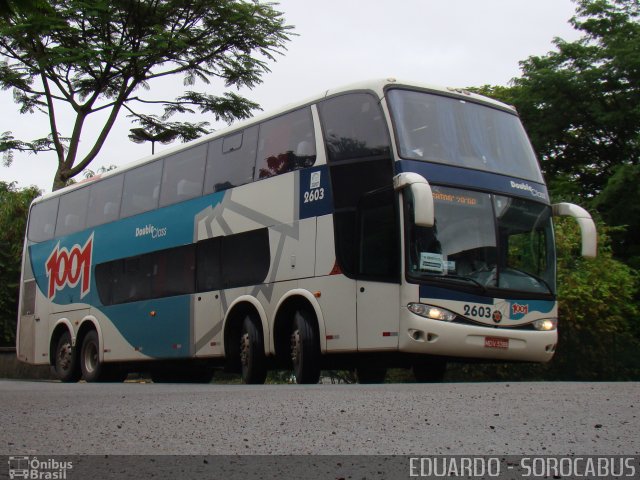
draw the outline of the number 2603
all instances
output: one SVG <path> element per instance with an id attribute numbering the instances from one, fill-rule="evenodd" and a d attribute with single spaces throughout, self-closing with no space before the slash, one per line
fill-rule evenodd
<path id="1" fill-rule="evenodd" d="M 464 305 L 464 314 L 468 316 L 474 316 L 478 317 L 491 318 L 492 312 L 489 307 L 473 305 Z"/>
<path id="2" fill-rule="evenodd" d="M 324 188 L 318 188 L 320 189 L 316 189 L 309 191 L 305 191 L 304 194 L 304 203 L 314 202 L 315 201 L 322 200 L 324 197 Z"/>

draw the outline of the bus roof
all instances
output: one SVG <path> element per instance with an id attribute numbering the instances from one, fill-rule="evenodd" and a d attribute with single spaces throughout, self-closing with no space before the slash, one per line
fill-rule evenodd
<path id="1" fill-rule="evenodd" d="M 157 154 L 149 155 L 133 161 L 109 171 L 83 180 L 56 191 L 47 193 L 35 199 L 34 204 L 83 187 L 95 181 L 113 176 L 171 155 L 181 151 L 246 128 L 270 118 L 278 116 L 302 106 L 316 103 L 328 97 L 355 91 L 373 91 L 381 100 L 384 96 L 386 89 L 390 87 L 408 88 L 417 89 L 473 101 L 516 113 L 515 108 L 493 99 L 459 88 L 438 86 L 412 81 L 404 81 L 389 77 L 389 78 L 364 81 L 326 90 L 322 93 L 295 103 L 289 103 L 280 108 L 245 119 L 189 142 L 170 147 Z"/>

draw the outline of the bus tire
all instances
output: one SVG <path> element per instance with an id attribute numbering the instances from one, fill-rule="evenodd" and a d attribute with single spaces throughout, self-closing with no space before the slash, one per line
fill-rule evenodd
<path id="1" fill-rule="evenodd" d="M 88 383 L 95 382 L 122 382 L 125 377 L 124 372 L 119 372 L 112 366 L 100 362 L 99 357 L 100 348 L 98 335 L 95 330 L 90 330 L 83 338 L 79 361 L 83 379 Z"/>
<path id="2" fill-rule="evenodd" d="M 444 359 L 436 357 L 425 357 L 421 358 L 417 358 L 414 362 L 412 367 L 415 380 L 419 383 L 437 383 L 442 382 L 446 371 L 446 362 Z"/>
<path id="3" fill-rule="evenodd" d="M 318 384 L 320 376 L 320 354 L 319 339 L 311 319 L 311 315 L 304 310 L 299 310 L 295 312 L 292 332 L 291 335 L 291 355 L 295 377 L 298 384 Z"/>
<path id="4" fill-rule="evenodd" d="M 55 374 L 62 382 L 69 383 L 76 382 L 80 379 L 81 375 L 76 353 L 76 348 L 73 347 L 70 333 L 66 329 L 59 337 L 55 347 L 54 360 L 52 368 Z"/>
<path id="5" fill-rule="evenodd" d="M 264 384 L 267 375 L 266 360 L 264 350 L 264 343 L 262 339 L 262 335 L 251 316 L 247 315 L 243 322 L 240 340 L 240 356 L 241 370 L 243 383 L 248 384 Z"/>

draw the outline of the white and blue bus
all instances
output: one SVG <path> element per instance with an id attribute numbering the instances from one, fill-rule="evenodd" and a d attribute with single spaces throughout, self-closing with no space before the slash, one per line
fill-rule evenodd
<path id="1" fill-rule="evenodd" d="M 150 371 L 154 381 L 210 381 L 215 367 L 240 372 L 245 383 L 263 383 L 269 369 L 292 369 L 298 383 L 317 383 L 322 369 L 354 369 L 360 381 L 381 381 L 387 367 L 411 367 L 418 381 L 435 381 L 443 377 L 447 361 L 474 360 L 547 362 L 555 355 L 557 337 L 556 265 L 552 216 L 573 215 L 582 227 L 583 255 L 596 255 L 595 226 L 586 210 L 571 204 L 551 205 L 537 160 L 514 108 L 459 89 L 446 89 L 388 79 L 335 90 L 267 116 L 248 121 L 36 199 L 31 206 L 24 249 L 16 351 L 22 362 L 51 365 L 62 381 L 119 381 L 130 371 Z"/>

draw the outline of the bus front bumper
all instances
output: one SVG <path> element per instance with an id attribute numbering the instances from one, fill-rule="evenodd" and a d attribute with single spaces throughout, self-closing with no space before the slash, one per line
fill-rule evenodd
<path id="1" fill-rule="evenodd" d="M 510 328 L 496 328 L 434 320 L 419 316 L 402 308 L 399 337 L 399 350 L 403 352 L 444 356 L 512 361 L 547 362 L 552 359 L 556 349 L 557 339 L 557 330 L 547 331 L 526 330 Z"/>

